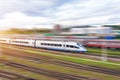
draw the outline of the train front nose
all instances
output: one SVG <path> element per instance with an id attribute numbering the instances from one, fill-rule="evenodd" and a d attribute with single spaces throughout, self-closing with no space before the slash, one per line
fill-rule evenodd
<path id="1" fill-rule="evenodd" d="M 80 47 L 81 52 L 86 52 L 88 50 L 86 48 L 82 47 Z"/>
<path id="2" fill-rule="evenodd" d="M 83 51 L 86 52 L 88 50 L 84 48 Z"/>

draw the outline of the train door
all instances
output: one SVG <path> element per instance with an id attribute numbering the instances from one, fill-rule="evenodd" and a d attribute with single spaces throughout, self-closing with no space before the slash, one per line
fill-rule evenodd
<path id="1" fill-rule="evenodd" d="M 66 41 L 64 41 L 62 45 L 64 51 L 66 51 Z"/>
<path id="2" fill-rule="evenodd" d="M 37 45 L 36 41 L 38 40 L 34 40 L 33 43 L 34 46 L 32 47 L 36 47 L 36 43 Z"/>

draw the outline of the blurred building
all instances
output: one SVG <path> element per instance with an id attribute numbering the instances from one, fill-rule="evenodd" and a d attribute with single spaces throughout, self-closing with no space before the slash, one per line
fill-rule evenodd
<path id="1" fill-rule="evenodd" d="M 93 35 L 110 35 L 112 32 L 112 28 L 110 27 L 100 27 L 102 26 L 97 27 L 93 27 L 89 26 L 91 27 L 74 27 L 68 28 L 70 29 L 66 32 L 62 32 L 59 34 L 67 34 L 71 35 L 69 34 L 73 35 L 72 34 L 76 35 L 80 34 Z"/>
<path id="2" fill-rule="evenodd" d="M 113 30 L 113 34 L 118 35 L 120 35 L 120 30 Z"/>

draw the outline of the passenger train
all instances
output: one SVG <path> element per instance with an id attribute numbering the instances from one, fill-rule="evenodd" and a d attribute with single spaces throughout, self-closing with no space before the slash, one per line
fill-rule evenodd
<path id="1" fill-rule="evenodd" d="M 106 40 L 102 39 L 104 40 L 100 39 L 102 40 L 98 39 L 93 39 L 95 40 L 86 40 L 85 45 L 85 46 L 90 47 L 98 47 L 99 48 L 104 47 L 112 49 L 120 49 L 120 40 Z"/>
<path id="2" fill-rule="evenodd" d="M 16 39 L 4 38 L 0 38 L 0 43 L 13 44 L 13 45 L 26 46 L 38 48 L 41 48 L 53 50 L 66 51 L 72 52 L 83 53 L 87 51 L 86 48 L 79 43 L 70 41 L 62 41 L 52 40 L 48 40 L 34 39 Z"/>

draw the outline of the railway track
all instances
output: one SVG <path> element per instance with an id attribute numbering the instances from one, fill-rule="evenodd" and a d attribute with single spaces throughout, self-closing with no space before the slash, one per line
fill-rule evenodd
<path id="1" fill-rule="evenodd" d="M 84 55 L 86 56 L 87 55 L 87 56 L 93 56 L 94 58 L 99 57 L 100 60 L 101 54 L 95 54 L 95 53 L 91 53 L 89 54 L 89 53 L 87 53 L 87 52 L 84 54 L 81 55 L 81 54 L 76 54 L 71 52 L 62 52 L 62 51 L 55 51 L 55 50 L 53 51 L 53 50 L 48 50 L 48 49 L 41 49 L 40 47 L 38 50 L 37 48 L 29 47 L 29 48 L 36 50 L 36 51 L 41 51 L 41 52 L 48 52 L 53 54 L 70 55 L 72 56 L 80 57 Z M 110 58 L 110 59 L 120 59 L 120 56 L 117 55 L 117 56 L 116 55 L 107 55 L 108 59 Z M 15 45 L 8 45 L 8 44 L 4 44 L 4 45 L 10 46 L 10 47 L 19 47 Z M 25 49 L 25 48 L 28 48 L 28 47 L 25 47 L 25 46 L 19 46 L 20 49 Z M 2 44 L 3 45 L 3 44 Z"/>
<path id="2" fill-rule="evenodd" d="M 77 69 L 81 69 L 85 70 L 92 71 L 100 73 L 108 74 L 109 75 L 120 76 L 120 70 L 116 70 L 105 68 L 93 66 L 80 64 L 75 63 L 66 61 L 60 60 L 53 58 L 42 56 L 35 54 L 29 54 L 31 55 L 17 53 L 13 52 L 15 53 L 7 53 L 5 52 L 4 54 L 17 57 L 22 58 L 29 60 L 31 60 L 38 63 L 40 62 L 41 63 L 42 62 L 54 64 L 60 65 L 73 68 Z"/>
<path id="3" fill-rule="evenodd" d="M 29 77 L 28 77 L 15 73 L 2 70 L 0 70 L 0 79 L 1 80 L 1 78 L 3 78 L 9 80 L 37 80 Z"/>
<path id="4" fill-rule="evenodd" d="M 116 55 L 118 56 L 114 55 L 107 55 L 108 58 L 111 58 L 120 59 L 120 56 Z M 83 55 L 87 55 L 96 56 L 101 56 L 101 54 L 90 53 L 86 53 Z"/>
<path id="5" fill-rule="evenodd" d="M 38 48 L 37 50 L 37 48 L 29 47 L 22 46 L 10 45 L 4 44 L 7 45 L 9 47 L 14 47 L 12 48 L 17 47 L 19 48 L 17 49 L 29 49 L 27 50 L 32 49 L 36 50 L 34 51 L 44 52 L 48 53 L 48 52 L 48 50 L 50 54 L 51 53 L 52 54 L 54 54 L 64 55 L 77 57 L 80 58 L 78 57 L 83 58 L 89 58 L 95 60 L 101 60 L 102 58 L 102 56 L 98 54 L 91 54 L 87 53 L 83 54 L 78 54 L 69 52 L 55 51 L 49 50 Z M 107 60 L 115 62 L 119 62 L 120 60 L 120 56 L 117 56 L 113 55 L 115 56 L 107 55 Z M 5 48 L 4 46 L 3 48 Z M 2 45 L 3 45 L 3 44 L 2 43 Z M 2 46 L 1 47 L 2 49 Z M 6 49 L 7 49 L 7 48 L 6 47 Z"/>
<path id="6" fill-rule="evenodd" d="M 18 68 L 22 69 L 33 72 L 40 74 L 46 75 L 46 76 L 55 78 L 59 80 L 95 80 L 97 79 L 92 79 L 87 77 L 79 76 L 69 74 L 57 72 L 44 69 L 36 68 L 23 64 L 15 63 L 16 62 L 4 61 L 0 61 L 2 63 L 6 65 Z"/>

